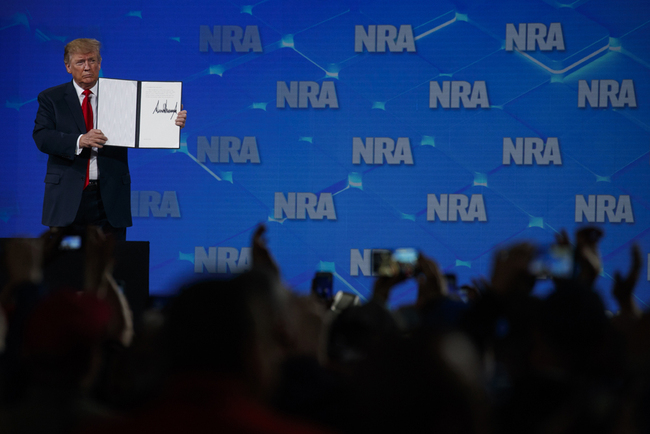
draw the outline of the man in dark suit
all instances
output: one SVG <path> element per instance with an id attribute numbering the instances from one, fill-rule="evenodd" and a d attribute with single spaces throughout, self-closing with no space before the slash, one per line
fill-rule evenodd
<path id="1" fill-rule="evenodd" d="M 93 39 L 76 39 L 65 45 L 64 60 L 67 72 L 72 75 L 72 81 L 43 91 L 38 96 L 39 107 L 36 116 L 33 137 L 39 150 L 49 155 L 47 166 L 42 221 L 44 225 L 52 227 L 71 227 L 79 230 L 88 225 L 98 226 L 117 239 L 126 239 L 126 228 L 132 225 L 130 205 L 130 175 L 128 165 L 128 148 L 104 145 L 107 139 L 101 131 L 95 128 L 97 83 L 101 66 L 100 43 Z M 186 110 L 177 113 L 176 126 L 185 127 Z"/>

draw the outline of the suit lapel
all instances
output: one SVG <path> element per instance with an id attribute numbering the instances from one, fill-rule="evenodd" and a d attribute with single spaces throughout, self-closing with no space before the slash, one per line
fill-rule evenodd
<path id="1" fill-rule="evenodd" d="M 74 86 L 71 81 L 66 88 L 65 99 L 71 111 L 74 120 L 78 127 L 81 132 L 86 132 L 85 121 L 77 93 Z"/>

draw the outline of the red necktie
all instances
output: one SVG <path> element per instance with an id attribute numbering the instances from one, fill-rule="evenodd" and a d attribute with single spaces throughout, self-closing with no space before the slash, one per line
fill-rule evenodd
<path id="1" fill-rule="evenodd" d="M 83 93 L 85 97 L 82 103 L 82 109 L 84 116 L 86 128 L 86 133 L 93 129 L 93 112 L 92 107 L 90 103 L 90 96 L 89 96 L 92 92 L 86 88 Z M 86 176 L 84 185 L 84 189 L 88 186 L 89 182 L 89 175 L 90 157 L 88 160 L 86 171 Z"/>

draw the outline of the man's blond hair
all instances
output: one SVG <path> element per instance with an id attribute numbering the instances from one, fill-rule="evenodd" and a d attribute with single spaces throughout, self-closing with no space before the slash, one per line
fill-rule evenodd
<path id="1" fill-rule="evenodd" d="M 85 38 L 79 38 L 81 39 L 76 39 L 70 42 L 65 46 L 64 55 L 64 62 L 66 65 L 69 64 L 71 55 L 76 54 L 97 53 L 97 61 L 101 63 L 101 57 L 100 52 L 101 44 L 98 40 Z"/>

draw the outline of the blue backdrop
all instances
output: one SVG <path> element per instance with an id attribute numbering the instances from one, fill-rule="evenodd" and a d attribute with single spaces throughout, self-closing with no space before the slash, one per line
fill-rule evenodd
<path id="1" fill-rule="evenodd" d="M 37 150 L 31 136 L 38 92 L 71 79 L 63 65 L 63 46 L 72 39 L 89 36 L 103 42 L 102 77 L 184 81 L 183 101 L 189 115 L 180 150 L 130 150 L 133 225 L 127 239 L 151 241 L 151 293 L 170 294 L 182 280 L 206 274 L 239 272 L 248 264 L 250 236 L 257 223 L 267 222 L 270 246 L 282 268 L 285 280 L 297 291 L 306 292 L 315 270 L 334 271 L 336 289 L 369 296 L 371 248 L 417 247 L 465 284 L 473 276 L 488 274 L 494 250 L 523 239 L 550 244 L 555 233 L 594 223 L 606 230 L 602 246 L 604 270 L 597 284 L 610 307 L 615 307 L 609 294 L 615 270 L 627 270 L 631 243 L 641 244 L 645 268 L 636 295 L 644 308 L 650 301 L 648 262 L 650 247 L 649 151 L 650 139 L 650 4 L 645 0 L 472 0 L 442 1 L 334 0 L 327 1 L 289 0 L 182 2 L 164 0 L 100 2 L 27 0 L 6 3 L 1 13 L 1 121 L 4 134 L 0 179 L 0 236 L 37 235 L 45 229 L 40 223 L 46 156 Z M 398 287 L 390 302 L 395 306 L 415 299 L 414 281 Z"/>

